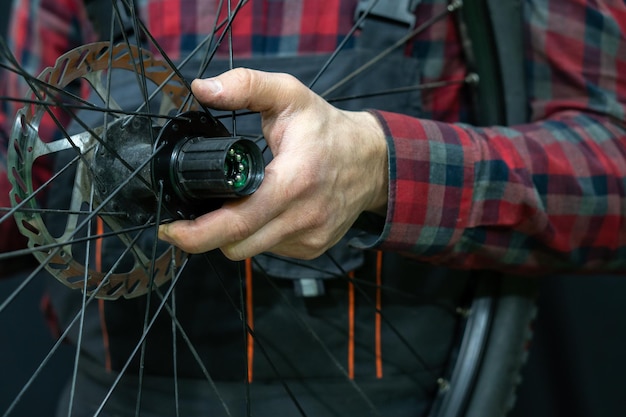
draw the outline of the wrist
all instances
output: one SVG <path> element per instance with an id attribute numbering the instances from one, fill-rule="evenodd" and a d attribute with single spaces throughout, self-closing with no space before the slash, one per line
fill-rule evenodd
<path id="1" fill-rule="evenodd" d="M 385 216 L 387 211 L 389 180 L 389 159 L 388 144 L 382 127 L 375 115 L 369 112 L 360 112 L 358 121 L 363 137 L 363 145 L 368 147 L 371 163 L 366 167 L 367 171 L 367 175 L 370 179 L 370 198 L 364 210 L 365 211 Z"/>

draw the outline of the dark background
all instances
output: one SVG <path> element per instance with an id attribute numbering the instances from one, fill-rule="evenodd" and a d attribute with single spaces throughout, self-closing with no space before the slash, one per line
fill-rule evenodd
<path id="1" fill-rule="evenodd" d="M 601 417 L 626 416 L 626 281 L 626 277 L 549 277 L 541 280 L 541 292 L 538 300 L 539 314 L 534 326 L 534 336 L 512 417 Z M 26 291 L 0 316 L 0 411 L 4 411 L 37 366 L 32 358 L 44 358 L 53 342 L 39 309 L 44 283 L 40 281 L 28 285 Z M 70 374 L 73 364 L 73 352 L 69 346 L 63 346 L 52 358 L 12 415 L 20 417 L 52 416 L 57 395 Z M 20 284 L 22 277 L 0 280 L 0 301 Z M 0 0 L 0 34 L 6 29 L 11 0 Z"/>
<path id="2" fill-rule="evenodd" d="M 626 276 L 568 276 L 541 279 L 541 290 L 538 301 L 539 314 L 534 327 L 534 338 L 518 395 L 518 401 L 511 417 L 603 417 L 626 416 L 626 298 Z"/>

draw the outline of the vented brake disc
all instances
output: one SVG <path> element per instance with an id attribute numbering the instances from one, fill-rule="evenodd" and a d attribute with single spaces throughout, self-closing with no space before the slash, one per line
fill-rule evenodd
<path id="1" fill-rule="evenodd" d="M 193 111 L 187 87 L 167 64 L 158 60 L 148 51 L 125 45 L 111 47 L 108 42 L 83 45 L 61 56 L 54 66 L 43 71 L 36 82 L 31 82 L 32 102 L 18 112 L 12 131 L 8 159 L 9 178 L 13 187 L 10 195 L 19 229 L 28 239 L 28 244 L 38 261 L 62 283 L 72 288 L 83 288 L 101 298 L 136 297 L 169 280 L 184 256 L 181 251 L 161 243 L 152 265 L 154 228 L 139 236 L 141 226 L 154 222 L 160 194 L 165 216 L 188 218 L 218 207 L 224 198 L 240 197 L 255 191 L 263 177 L 263 165 L 260 151 L 253 142 L 240 138 L 233 138 L 222 124 L 207 112 Z M 71 152 L 74 160 L 57 175 L 72 175 L 72 193 L 67 205 L 51 219 L 47 214 L 51 209 L 41 206 L 35 173 L 42 158 Z M 85 131 L 47 141 L 40 128 L 43 117 L 57 118 L 71 114 L 77 103 L 86 111 L 99 112 L 102 124 L 92 129 L 75 117 Z M 121 71 L 146 76 L 136 78 L 151 84 L 149 105 L 131 112 L 123 111 L 110 87 Z M 89 87 L 91 95 L 100 99 L 102 106 L 98 108 L 64 92 L 83 80 L 82 87 Z M 138 93 L 148 96 L 147 89 L 138 88 Z M 50 192 L 56 192 L 54 174 Z"/>

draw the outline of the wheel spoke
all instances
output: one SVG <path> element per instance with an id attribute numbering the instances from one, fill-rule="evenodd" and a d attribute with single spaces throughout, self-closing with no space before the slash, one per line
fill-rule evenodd
<path id="1" fill-rule="evenodd" d="M 68 417 L 78 405 L 79 388 L 77 383 L 81 366 L 87 306 L 96 298 L 143 297 L 143 320 L 131 353 L 116 369 L 116 377 L 94 415 L 101 415 L 126 374 L 138 377 L 133 412 L 138 417 L 150 397 L 144 393 L 152 376 L 146 369 L 153 342 L 147 340 L 160 314 L 167 316 L 171 334 L 174 415 L 183 415 L 184 389 L 179 383 L 180 356 L 190 355 L 197 366 L 199 378 L 208 385 L 207 392 L 225 415 L 231 415 L 231 392 L 221 392 L 222 381 L 209 372 L 206 355 L 195 343 L 193 329 L 177 316 L 188 301 L 174 291 L 193 258 L 172 247 L 159 243 L 156 225 L 177 216 L 167 212 L 167 195 L 151 174 L 152 162 L 162 149 L 158 138 L 168 121 L 187 121 L 178 115 L 193 109 L 210 110 L 194 99 L 189 82 L 182 74 L 181 69 L 195 65 L 197 77 L 203 77 L 217 57 L 232 70 L 239 62 L 234 52 L 233 25 L 248 0 L 217 1 L 213 30 L 176 64 L 138 16 L 133 0 L 113 1 L 110 40 L 82 46 L 62 56 L 55 66 L 37 78 L 27 74 L 1 39 L 0 54 L 6 58 L 0 67 L 21 77 L 31 90 L 27 98 L 6 98 L 12 102 L 24 104 L 15 125 L 31 138 L 28 142 L 14 141 L 9 164 L 13 176 L 12 207 L 0 207 L 0 224 L 14 216 L 29 242 L 29 248 L 0 254 L 0 262 L 26 255 L 34 255 L 40 264 L 0 306 L 0 314 L 44 268 L 65 285 L 83 292 L 79 310 L 4 415 L 8 416 L 73 327 L 78 327 Z M 461 340 L 468 317 L 458 313 L 469 308 L 464 295 L 453 299 L 433 297 L 429 292 L 412 291 L 346 271 L 340 261 L 327 254 L 328 263 L 321 267 L 305 261 L 289 260 L 289 265 L 307 273 L 322 275 L 353 289 L 352 295 L 375 316 L 379 326 L 408 352 L 407 365 L 419 396 L 432 396 L 451 371 L 429 357 L 414 340 L 403 334 L 404 327 L 394 324 L 394 316 L 382 307 L 388 298 L 402 299 L 404 303 L 435 310 L 454 324 L 451 338 Z M 289 376 L 284 375 L 282 351 L 276 351 L 276 341 L 263 334 L 247 296 L 253 291 L 240 262 L 233 273 L 206 254 L 201 256 L 207 264 L 206 280 L 217 280 L 227 301 L 241 320 L 242 346 L 258 348 L 260 356 L 299 414 L 306 417 L 309 405 Z M 410 40 L 459 8 L 462 2 L 455 0 L 449 6 L 342 78 L 323 89 L 320 95 L 333 104 L 424 90 L 441 89 L 477 82 L 475 74 L 375 91 L 343 92 L 345 87 L 360 80 L 367 70 L 373 69 Z M 339 373 L 354 397 L 370 415 L 383 415 L 364 384 L 319 331 L 309 316 L 286 296 L 281 284 L 257 259 L 252 260 L 255 282 L 263 281 L 273 290 L 296 324 L 312 341 L 310 348 L 321 352 L 333 374 Z M 333 65 L 339 65 L 338 59 L 379 0 L 373 0 L 310 80 L 302 80 L 314 90 Z M 249 417 L 257 412 L 254 403 L 253 360 L 244 354 L 244 379 L 237 412 L 241 405 Z M 73 158 L 60 168 L 40 187 L 32 178 L 34 165 L 45 158 L 64 158 L 68 154 Z M 134 123 L 145 124 L 138 158 L 117 139 L 123 130 L 132 128 Z M 42 204 L 44 191 L 60 186 L 70 176 L 68 198 L 63 207 Z M 146 219 L 132 221 L 134 205 L 125 205 L 127 196 L 152 201 Z M 245 111 L 233 112 L 215 117 L 230 120 L 229 132 L 234 137 L 247 128 L 236 120 L 254 113 Z M 39 120 L 48 116 L 61 134 L 54 141 L 39 137 Z M 132 102 L 116 92 L 117 72 L 129 75 L 128 88 L 134 96 Z M 124 8 L 128 10 L 132 31 L 122 31 L 122 43 L 113 42 L 115 27 L 125 26 Z M 88 99 L 70 90 L 68 85 L 85 80 L 90 92 Z M 114 248 L 108 265 L 97 261 L 104 241 Z M 105 183 L 101 180 L 113 171 L 124 179 Z M 263 137 L 255 132 L 248 135 L 263 147 Z M 451 346 L 449 355 L 452 367 L 456 351 Z M 70 119 L 76 130 L 66 128 L 65 118 Z M 53 223 L 58 233 L 52 233 L 52 219 L 63 218 Z M 91 65 L 89 72 L 82 66 L 87 62 Z M 264 253 L 265 259 L 280 259 Z M 111 165 L 100 165 L 109 157 Z M 234 278 L 240 292 L 235 295 Z"/>

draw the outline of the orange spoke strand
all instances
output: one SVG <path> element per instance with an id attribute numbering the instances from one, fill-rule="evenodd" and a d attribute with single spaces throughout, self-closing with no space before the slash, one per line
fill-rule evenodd
<path id="1" fill-rule="evenodd" d="M 254 329 L 253 295 L 252 277 L 252 262 L 251 258 L 245 259 L 246 298 L 246 315 L 247 325 L 250 331 L 247 332 L 246 340 L 247 342 L 247 378 L 249 384 L 253 381 L 254 339 L 251 333 Z"/>
<path id="2" fill-rule="evenodd" d="M 382 251 L 377 251 L 376 274 L 376 297 L 375 330 L 375 345 L 376 367 L 376 377 L 380 380 L 383 376 L 382 349 L 382 295 L 381 287 L 382 289 Z"/>

